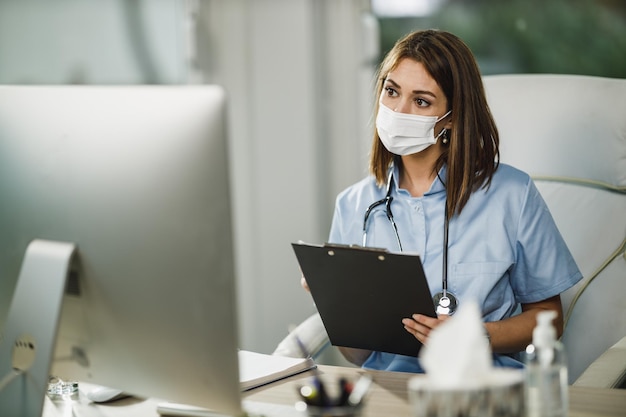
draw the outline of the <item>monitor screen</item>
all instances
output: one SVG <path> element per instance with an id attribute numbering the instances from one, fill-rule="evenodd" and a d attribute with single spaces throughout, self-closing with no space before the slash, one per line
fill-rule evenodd
<path id="1" fill-rule="evenodd" d="M 227 134 L 225 126 L 225 93 L 219 86 L 0 86 L 0 323 L 5 325 L 0 347 L 0 380 L 7 375 L 23 341 L 30 345 L 35 363 L 52 364 L 48 372 L 60 377 L 112 387 L 137 395 L 196 405 L 234 414 L 240 410 L 237 352 L 237 324 Z M 62 309 L 51 358 L 46 360 L 45 343 L 27 323 L 26 316 L 36 323 L 49 321 L 49 304 L 59 297 L 46 287 L 52 267 L 39 272 L 28 287 L 21 288 L 21 301 L 11 297 L 20 287 L 18 277 L 29 243 L 39 241 L 68 243 L 75 246 L 67 282 L 69 292 L 62 296 Z M 29 381 L 28 371 L 8 382 L 0 389 L 0 404 L 19 403 L 15 398 L 34 394 L 20 391 Z M 35 382 L 40 394 L 39 416 L 45 390 Z"/>

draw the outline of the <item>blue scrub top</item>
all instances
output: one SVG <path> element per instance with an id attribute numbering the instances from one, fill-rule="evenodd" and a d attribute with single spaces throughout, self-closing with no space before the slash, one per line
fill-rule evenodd
<path id="1" fill-rule="evenodd" d="M 448 290 L 456 296 L 460 304 L 467 300 L 473 300 L 481 307 L 484 322 L 503 320 L 519 312 L 520 303 L 538 302 L 559 294 L 574 285 L 582 276 L 558 229 L 544 201 L 529 175 L 506 164 L 500 164 L 488 189 L 481 188 L 473 193 L 460 215 L 451 217 L 449 224 Z M 407 190 L 398 188 L 399 170 L 394 167 L 391 208 L 404 251 L 420 254 L 432 295 L 442 290 L 442 266 L 444 223 L 444 211 L 446 195 L 444 185 L 446 171 L 445 166 L 423 197 L 412 197 Z M 328 242 L 362 245 L 364 213 L 369 205 L 385 197 L 387 190 L 376 185 L 374 177 L 370 176 L 348 188 L 338 195 Z M 370 215 L 367 226 L 367 246 L 386 248 L 391 251 L 399 251 L 395 234 L 386 214 L 384 205 L 379 205 Z M 374 351 L 364 364 L 365 368 L 412 372 L 423 372 L 416 358 Z M 508 355 L 494 355 L 494 365 L 520 367 L 521 363 L 516 354 Z"/>

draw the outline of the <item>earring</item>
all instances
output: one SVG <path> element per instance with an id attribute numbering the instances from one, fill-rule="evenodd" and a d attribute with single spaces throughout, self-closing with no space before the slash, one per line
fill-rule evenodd
<path id="1" fill-rule="evenodd" d="M 442 135 L 443 136 L 442 141 L 443 144 L 448 144 L 449 140 L 449 134 L 448 136 L 449 131 L 448 130 L 444 128 Z"/>

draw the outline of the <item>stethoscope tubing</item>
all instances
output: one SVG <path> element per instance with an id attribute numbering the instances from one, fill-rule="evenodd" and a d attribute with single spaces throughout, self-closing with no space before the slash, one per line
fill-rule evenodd
<path id="1" fill-rule="evenodd" d="M 393 179 L 393 173 L 391 172 L 388 178 L 387 186 L 387 190 L 386 194 L 384 198 L 373 203 L 367 208 L 364 216 L 363 227 L 363 237 L 362 246 L 366 247 L 367 239 L 367 223 L 370 215 L 373 209 L 383 204 L 385 205 L 385 209 L 386 215 L 391 224 L 393 228 L 397 243 L 400 251 L 402 252 L 403 250 L 397 226 L 395 222 L 391 208 L 391 202 L 393 201 L 393 197 L 391 196 Z"/>
<path id="2" fill-rule="evenodd" d="M 434 298 L 437 299 L 436 305 L 443 308 L 444 314 L 453 314 L 456 309 L 458 302 L 453 294 L 448 292 L 448 259 L 449 237 L 449 222 L 447 204 L 444 208 L 444 225 L 443 248 L 442 283 L 442 290 L 441 294 L 436 294 Z M 368 220 L 373 209 L 384 204 L 387 217 L 392 226 L 397 242 L 399 248 L 401 252 L 403 251 L 398 229 L 392 213 L 391 206 L 393 199 L 392 193 L 393 179 L 393 169 L 391 169 L 387 183 L 387 189 L 385 197 L 369 205 L 365 212 L 363 224 L 363 237 L 362 246 L 366 247 L 367 241 L 367 226 Z"/>
<path id="3" fill-rule="evenodd" d="M 444 225 L 443 248 L 443 252 L 442 259 L 443 257 L 442 274 L 442 291 L 443 297 L 447 297 L 448 281 L 448 246 L 449 224 L 447 205 L 444 209 Z"/>

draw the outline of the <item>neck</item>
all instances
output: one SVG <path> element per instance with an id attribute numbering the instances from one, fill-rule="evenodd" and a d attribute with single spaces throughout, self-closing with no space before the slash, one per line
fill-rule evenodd
<path id="1" fill-rule="evenodd" d="M 399 184 L 400 188 L 406 189 L 413 197 L 421 197 L 430 187 L 437 175 L 437 172 L 435 168 L 436 162 L 441 153 L 438 144 L 436 144 L 417 154 L 402 156 L 402 164 L 403 168 L 400 174 Z"/>

